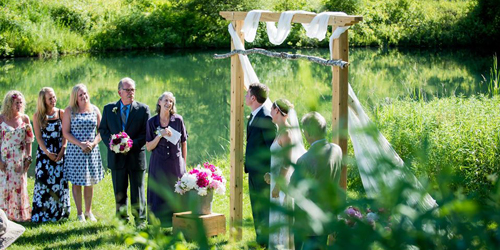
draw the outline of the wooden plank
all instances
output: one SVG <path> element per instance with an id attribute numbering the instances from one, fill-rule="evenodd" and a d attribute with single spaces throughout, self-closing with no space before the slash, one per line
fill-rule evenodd
<path id="1" fill-rule="evenodd" d="M 332 125 L 334 130 L 333 142 L 339 145 L 343 153 L 344 158 L 347 154 L 347 139 L 348 133 L 347 128 L 348 102 L 348 68 L 332 67 Z M 348 29 L 339 38 L 334 40 L 333 45 L 333 58 L 337 58 L 342 60 L 348 62 L 349 49 L 348 40 Z M 346 190 L 347 186 L 347 168 L 343 164 L 342 169 L 341 177 L 339 185 Z"/>
<path id="2" fill-rule="evenodd" d="M 330 17 L 328 25 L 335 26 L 350 26 L 362 21 L 363 21 L 363 16 L 349 16 L 351 15 L 343 16 L 338 16 Z M 248 12 L 240 12 L 222 11 L 218 13 L 224 18 L 229 21 L 237 21 L 244 20 Z M 292 23 L 310 23 L 317 14 L 295 14 L 292 20 Z M 260 21 L 267 22 L 278 22 L 282 12 L 271 12 L 269 13 L 261 13 Z"/>
<path id="3" fill-rule="evenodd" d="M 238 241 L 242 239 L 243 203 L 243 163 L 244 157 L 243 152 L 244 114 L 244 74 L 238 54 L 231 57 L 231 102 L 230 125 L 230 160 L 231 164 L 230 177 L 230 227 L 236 230 L 231 230 L 231 234 L 235 233 L 237 235 L 231 235 Z M 241 41 L 244 41 L 241 29 L 243 26 L 243 21 L 234 21 L 233 24 L 237 33 L 240 37 Z M 231 40 L 231 50 L 235 49 L 233 42 Z"/>
<path id="4" fill-rule="evenodd" d="M 190 212 L 185 212 L 181 213 L 174 213 L 173 220 L 173 233 L 176 234 L 180 232 L 184 234 L 187 239 L 195 239 L 201 233 L 200 226 L 201 225 L 203 226 L 205 235 L 207 237 L 215 236 L 221 234 L 225 234 L 226 230 L 226 220 L 224 215 L 222 214 L 213 213 L 208 215 L 195 215 Z"/>

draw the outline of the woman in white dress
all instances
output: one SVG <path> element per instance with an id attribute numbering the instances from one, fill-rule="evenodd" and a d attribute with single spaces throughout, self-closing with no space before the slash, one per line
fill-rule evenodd
<path id="1" fill-rule="evenodd" d="M 293 203 L 285 198 L 285 194 L 281 189 L 282 185 L 287 185 L 293 172 L 293 165 L 296 161 L 305 151 L 302 143 L 302 139 L 298 125 L 297 115 L 293 109 L 293 105 L 286 99 L 278 99 L 273 103 L 271 111 L 272 120 L 278 127 L 278 133 L 271 147 L 272 156 L 271 157 L 271 172 L 265 175 L 266 182 L 270 184 L 271 193 L 270 198 L 272 205 L 271 205 L 269 222 L 270 230 L 269 242 L 268 249 L 293 249 L 293 239 L 291 239 L 289 231 L 290 219 L 279 206 L 290 209 Z"/>

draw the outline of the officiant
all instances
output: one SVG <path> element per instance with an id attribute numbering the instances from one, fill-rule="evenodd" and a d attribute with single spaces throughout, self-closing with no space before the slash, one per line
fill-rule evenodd
<path id="1" fill-rule="evenodd" d="M 156 110 L 157 115 L 148 120 L 146 130 L 146 147 L 151 153 L 149 168 L 147 200 L 150 211 L 161 223 L 163 227 L 172 227 L 172 217 L 174 212 L 180 212 L 181 208 L 177 207 L 180 203 L 175 201 L 181 199 L 180 195 L 174 192 L 174 186 L 178 178 L 182 176 L 186 171 L 187 145 L 187 133 L 182 116 L 176 113 L 176 100 L 174 96 L 171 92 L 164 92 L 158 99 Z M 166 201 L 165 197 L 170 197 Z"/>

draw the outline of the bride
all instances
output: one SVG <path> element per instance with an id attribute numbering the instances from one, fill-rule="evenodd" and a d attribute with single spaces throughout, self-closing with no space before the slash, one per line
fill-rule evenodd
<path id="1" fill-rule="evenodd" d="M 290 243 L 289 225 L 290 218 L 282 211 L 278 207 L 290 207 L 294 202 L 286 201 L 285 197 L 285 193 L 280 190 L 280 185 L 287 185 L 294 170 L 292 166 L 305 151 L 302 142 L 302 137 L 298 125 L 298 120 L 292 104 L 287 99 L 278 99 L 273 103 L 271 111 L 272 120 L 278 127 L 278 132 L 271 146 L 271 173 L 266 173 L 265 178 L 271 189 L 270 201 L 272 203 L 270 211 L 269 223 L 270 229 L 269 244 L 268 249 L 292 249 L 294 245 Z"/>

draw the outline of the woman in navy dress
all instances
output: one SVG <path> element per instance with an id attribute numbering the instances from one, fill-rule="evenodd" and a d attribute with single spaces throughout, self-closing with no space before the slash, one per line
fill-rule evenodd
<path id="1" fill-rule="evenodd" d="M 160 220 L 162 226 L 170 227 L 172 223 L 172 216 L 174 212 L 179 212 L 180 198 L 179 194 L 174 193 L 174 186 L 179 178 L 186 172 L 187 142 L 188 135 L 182 117 L 176 113 L 175 98 L 171 92 L 164 92 L 159 98 L 156 107 L 156 111 L 157 115 L 149 119 L 147 124 L 146 143 L 147 150 L 152 152 L 149 165 L 147 200 L 151 213 Z M 174 136 L 178 132 L 181 138 L 173 143 L 164 137 Z M 164 197 L 173 197 L 173 199 L 165 200 Z"/>
<path id="2" fill-rule="evenodd" d="M 69 217 L 70 211 L 70 197 L 67 180 L 64 175 L 64 158 L 67 142 L 62 133 L 62 118 L 64 114 L 64 110 L 56 108 L 57 99 L 54 90 L 48 87 L 44 87 L 39 93 L 37 105 L 37 110 L 33 118 L 33 125 L 38 145 L 35 168 L 35 182 L 33 196 L 32 222 L 38 222 L 55 221 Z"/>

